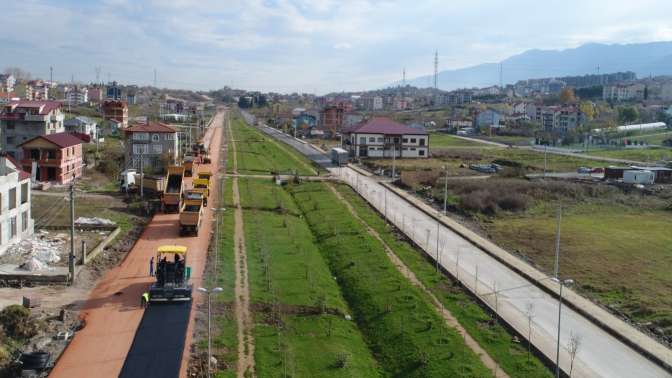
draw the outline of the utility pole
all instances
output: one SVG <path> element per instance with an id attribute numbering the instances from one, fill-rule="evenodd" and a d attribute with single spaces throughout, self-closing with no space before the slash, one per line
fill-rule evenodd
<path id="1" fill-rule="evenodd" d="M 50 66 L 50 82 L 53 83 L 53 66 Z"/>
<path id="2" fill-rule="evenodd" d="M 395 158 L 396 160 L 396 154 L 394 138 L 392 138 L 393 145 L 392 146 L 392 156 L 393 154 L 392 161 L 393 159 L 392 166 L 392 180 L 394 183 L 396 174 L 396 169 L 395 162 L 396 164 Z"/>
<path id="3" fill-rule="evenodd" d="M 444 198 L 443 211 L 444 215 L 447 215 L 447 197 L 448 177 L 448 171 L 447 166 L 444 166 L 445 174 L 445 179 L 444 194 Z"/>
<path id="4" fill-rule="evenodd" d="M 68 263 L 70 278 L 70 285 L 74 284 L 75 274 L 75 243 L 74 239 L 75 233 L 75 218 L 74 190 L 75 178 L 73 173 L 73 178 L 70 187 L 69 195 L 70 201 L 70 252 L 69 256 Z"/>
<path id="5" fill-rule="evenodd" d="M 141 149 L 140 154 L 140 194 L 141 200 L 144 196 L 144 146 L 143 144 L 143 149 Z"/>
<path id="6" fill-rule="evenodd" d="M 438 89 L 438 50 L 435 51 L 434 68 L 434 89 Z"/>
<path id="7" fill-rule="evenodd" d="M 153 71 L 154 77 L 153 83 L 155 88 L 158 88 L 157 81 L 157 71 L 155 67 Z"/>
<path id="8" fill-rule="evenodd" d="M 439 235 L 440 225 L 437 219 L 437 226 L 436 245 L 436 270 L 438 273 L 439 269 Z"/>
<path id="9" fill-rule="evenodd" d="M 499 68 L 499 77 L 500 89 L 503 89 L 503 65 L 500 61 Z"/>
<path id="10" fill-rule="evenodd" d="M 557 219 L 556 238 L 555 253 L 554 276 L 557 279 L 559 279 L 559 269 L 560 247 L 560 236 L 561 226 L 562 212 L 562 208 L 560 205 L 557 212 Z"/>
<path id="11" fill-rule="evenodd" d="M 545 145 L 544 148 L 544 170 L 543 177 L 546 178 L 547 172 L 547 145 Z"/>

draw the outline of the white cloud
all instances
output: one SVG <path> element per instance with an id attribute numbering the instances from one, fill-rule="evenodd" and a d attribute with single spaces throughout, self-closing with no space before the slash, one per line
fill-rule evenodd
<path id="1" fill-rule="evenodd" d="M 93 78 L 95 65 L 121 80 L 151 82 L 151 71 L 155 66 L 165 80 L 200 88 L 213 88 L 232 83 L 256 89 L 290 91 L 310 90 L 327 91 L 376 87 L 399 78 L 404 67 L 410 77 L 431 72 L 434 49 L 440 50 L 440 68 L 444 69 L 500 60 L 530 48 L 566 48 L 589 42 L 637 42 L 672 39 L 672 29 L 667 18 L 672 12 L 672 3 L 667 0 L 612 1 L 552 0 L 520 0 L 513 3 L 496 0 L 446 2 L 441 0 L 200 0 L 104 0 L 65 4 L 43 0 L 24 0 L 3 5 L 0 22 L 3 26 L 0 48 L 3 64 L 21 65 L 41 76 L 53 65 L 61 77 Z"/>

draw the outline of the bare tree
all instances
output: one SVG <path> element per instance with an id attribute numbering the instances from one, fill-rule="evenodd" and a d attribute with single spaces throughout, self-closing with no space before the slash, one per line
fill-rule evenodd
<path id="1" fill-rule="evenodd" d="M 534 315 L 534 303 L 529 301 L 526 305 L 526 311 L 525 313 L 528 320 L 528 364 L 530 361 L 531 356 L 532 334 L 532 323 Z"/>
<path id="2" fill-rule="evenodd" d="M 30 80 L 31 79 L 31 75 L 29 72 L 25 71 L 18 67 L 9 67 L 4 69 L 4 73 L 6 74 L 13 75 L 17 82 L 21 82 Z"/>
<path id="3" fill-rule="evenodd" d="M 566 348 L 569 354 L 570 358 L 570 364 L 569 377 L 571 378 L 572 374 L 573 366 L 575 359 L 581 344 L 581 336 L 576 334 L 572 332 Z"/>

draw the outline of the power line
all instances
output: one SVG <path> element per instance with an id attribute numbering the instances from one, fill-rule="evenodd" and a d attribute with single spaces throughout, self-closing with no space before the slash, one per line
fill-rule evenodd
<path id="1" fill-rule="evenodd" d="M 434 88 L 437 89 L 438 89 L 438 50 L 435 51 L 434 68 Z"/>

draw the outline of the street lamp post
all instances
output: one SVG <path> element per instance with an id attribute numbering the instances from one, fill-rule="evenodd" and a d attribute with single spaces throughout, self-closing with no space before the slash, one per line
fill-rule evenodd
<path id="1" fill-rule="evenodd" d="M 443 167 L 445 171 L 445 179 L 444 194 L 444 198 L 443 211 L 444 215 L 447 215 L 447 197 L 448 177 L 448 171 L 447 166 L 443 166 Z"/>
<path id="2" fill-rule="evenodd" d="M 567 285 L 568 286 L 572 285 L 574 281 L 571 279 L 564 280 L 557 280 L 560 286 L 559 293 L 558 321 L 557 328 L 557 333 L 556 356 L 556 378 L 560 378 L 560 345 L 561 323 L 562 301 L 562 296 L 563 286 Z"/>
<path id="3" fill-rule="evenodd" d="M 212 335 L 211 328 L 211 294 L 218 293 L 224 290 L 220 287 L 215 287 L 211 289 L 201 287 L 197 289 L 202 292 L 207 294 L 208 300 L 208 348 L 208 378 L 210 378 L 212 370 L 211 367 L 211 358 L 212 354 L 211 345 L 211 333 Z"/>

